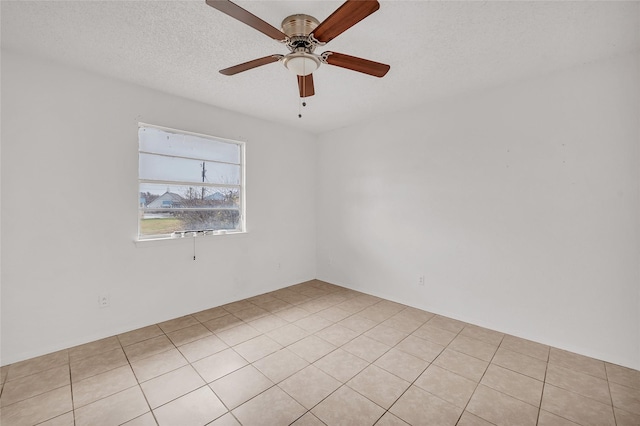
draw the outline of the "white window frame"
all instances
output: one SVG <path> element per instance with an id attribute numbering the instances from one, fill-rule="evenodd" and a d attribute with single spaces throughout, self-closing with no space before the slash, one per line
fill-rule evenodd
<path id="1" fill-rule="evenodd" d="M 142 242 L 158 240 L 168 240 L 187 237 L 206 236 L 211 236 L 246 233 L 246 197 L 245 174 L 246 163 L 245 152 L 245 142 L 218 137 L 199 133 L 176 129 L 146 123 L 138 122 L 138 129 L 143 128 L 154 128 L 165 132 L 183 135 L 189 135 L 218 142 L 237 145 L 240 150 L 240 184 L 224 184 L 208 183 L 204 186 L 212 188 L 218 187 L 223 188 L 227 188 L 231 187 L 239 189 L 239 220 L 238 229 L 230 230 L 209 230 L 193 232 L 179 232 L 168 235 L 162 234 L 147 236 L 141 236 L 141 226 L 142 214 L 145 209 L 140 204 L 140 185 L 145 183 L 154 184 L 189 186 L 200 186 L 193 182 L 183 181 L 160 180 L 144 179 L 140 179 L 140 167 L 138 163 L 138 188 L 137 192 L 138 196 L 138 217 L 136 242 Z M 229 210 L 229 208 L 220 207 L 218 208 L 204 208 L 200 209 L 186 208 L 172 208 L 172 210 L 179 211 L 196 210 L 196 211 L 225 210 Z M 210 162 L 216 162 L 210 160 L 201 158 L 165 155 L 168 157 L 187 159 Z M 138 137 L 138 158 L 141 153 L 157 155 L 164 155 L 140 150 L 140 140 Z M 226 164 L 220 161 L 216 163 Z"/>

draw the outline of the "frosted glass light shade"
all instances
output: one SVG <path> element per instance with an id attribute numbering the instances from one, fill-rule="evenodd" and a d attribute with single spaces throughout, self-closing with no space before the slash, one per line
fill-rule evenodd
<path id="1" fill-rule="evenodd" d="M 291 71 L 295 74 L 301 76 L 305 76 L 310 74 L 314 72 L 320 65 L 320 61 L 313 55 L 302 53 L 294 53 L 286 56 L 284 62 L 285 67 Z"/>

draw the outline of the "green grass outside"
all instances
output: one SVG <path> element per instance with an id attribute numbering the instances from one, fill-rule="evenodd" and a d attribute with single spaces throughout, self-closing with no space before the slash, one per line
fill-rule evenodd
<path id="1" fill-rule="evenodd" d="M 172 218 L 156 218 L 152 219 L 141 219 L 141 235 L 169 234 L 175 231 L 182 229 L 182 221 L 178 219 Z"/>

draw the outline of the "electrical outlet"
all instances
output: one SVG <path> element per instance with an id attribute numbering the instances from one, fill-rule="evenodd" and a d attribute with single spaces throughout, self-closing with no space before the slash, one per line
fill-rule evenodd
<path id="1" fill-rule="evenodd" d="M 277 263 L 277 271 L 281 271 L 282 267 L 281 263 Z"/>
<path id="2" fill-rule="evenodd" d="M 422 275 L 418 277 L 418 285 L 420 286 L 424 286 L 425 284 L 425 279 L 424 275 Z"/>
<path id="3" fill-rule="evenodd" d="M 108 307 L 110 304 L 109 295 L 107 294 L 103 294 L 99 296 L 98 301 L 99 307 L 102 308 Z"/>

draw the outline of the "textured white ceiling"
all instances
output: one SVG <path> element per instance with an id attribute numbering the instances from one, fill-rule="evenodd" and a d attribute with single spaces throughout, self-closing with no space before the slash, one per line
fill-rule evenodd
<path id="1" fill-rule="evenodd" d="M 204 1 L 1 1 L 2 48 L 27 52 L 184 97 L 318 133 L 461 93 L 493 87 L 614 55 L 640 49 L 640 2 L 524 2 L 382 1 L 379 10 L 316 52 L 331 50 L 390 64 L 391 71 L 381 79 L 327 65 L 314 72 L 316 95 L 308 100 L 302 119 L 298 119 L 299 102 L 296 78 L 278 62 L 230 77 L 219 74 L 217 70 L 270 54 L 288 52 L 284 46 L 253 29 L 207 6 Z M 310 14 L 322 21 L 343 2 L 329 1 L 239 1 L 238 4 L 278 28 L 284 16 L 296 13 Z"/>

